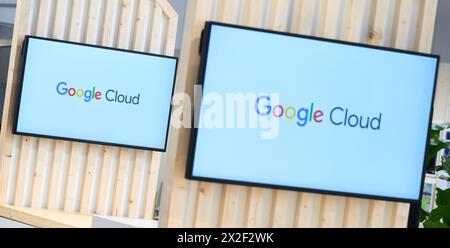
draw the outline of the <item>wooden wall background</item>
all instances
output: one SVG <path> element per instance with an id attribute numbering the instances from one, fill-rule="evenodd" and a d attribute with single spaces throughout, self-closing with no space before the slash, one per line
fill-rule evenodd
<path id="1" fill-rule="evenodd" d="M 433 121 L 438 122 L 436 123 L 443 122 L 450 122 L 450 63 L 441 63 L 439 70 L 439 76 L 435 99 L 434 112 Z"/>
<path id="2" fill-rule="evenodd" d="M 193 94 L 193 85 L 196 81 L 199 64 L 198 48 L 200 35 L 205 21 L 211 20 L 331 38 L 424 52 L 429 53 L 431 49 L 438 0 L 189 0 L 178 77 L 177 91 Z M 287 191 L 190 181 L 184 179 L 189 139 L 189 130 L 171 130 L 167 162 L 173 168 L 165 172 L 166 185 L 163 200 L 161 222 L 171 227 L 405 227 L 407 223 L 409 204 L 306 193 L 299 193 Z"/>
<path id="3" fill-rule="evenodd" d="M 153 218 L 156 191 L 161 157 L 160 153 L 79 143 L 12 135 L 13 115 L 17 97 L 17 90 L 20 68 L 20 56 L 24 35 L 29 34 L 40 36 L 134 50 L 173 55 L 174 51 L 178 16 L 166 0 L 21 0 L 18 1 L 8 82 L 0 141 L 0 203 L 49 209 L 137 218 Z"/>

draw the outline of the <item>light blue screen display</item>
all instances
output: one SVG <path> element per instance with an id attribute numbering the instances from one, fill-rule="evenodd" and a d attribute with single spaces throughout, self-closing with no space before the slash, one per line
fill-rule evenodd
<path id="1" fill-rule="evenodd" d="M 17 132 L 27 134 L 39 135 L 82 140 L 151 149 L 165 150 L 165 146 L 176 65 L 176 59 L 79 45 L 46 40 L 35 38 L 29 38 L 17 126 Z"/>
<path id="2" fill-rule="evenodd" d="M 213 24 L 211 30 L 200 116 L 200 123 L 211 114 L 211 101 L 204 102 L 208 94 L 224 95 L 239 92 L 245 95 L 255 93 L 258 97 L 255 102 L 251 102 L 245 112 L 256 112 L 259 117 L 278 119 L 279 124 L 278 134 L 271 138 L 261 138 L 261 131 L 267 131 L 268 127 L 215 128 L 200 126 L 197 134 L 192 172 L 193 177 L 338 192 L 406 200 L 418 200 L 421 184 L 428 127 L 438 58 L 283 35 Z M 269 93 L 278 93 L 278 105 Z M 219 110 L 227 106 L 225 99 Z"/>

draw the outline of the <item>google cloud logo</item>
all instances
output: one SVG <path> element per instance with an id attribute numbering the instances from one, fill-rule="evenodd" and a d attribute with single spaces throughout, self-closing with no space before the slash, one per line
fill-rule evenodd
<path id="1" fill-rule="evenodd" d="M 263 116 L 267 116 L 271 115 L 276 118 L 285 118 L 289 120 L 296 120 L 296 124 L 300 127 L 304 127 L 310 124 L 323 124 L 328 119 L 331 124 L 337 126 L 342 126 L 346 127 L 376 130 L 376 131 L 381 129 L 382 117 L 382 113 L 374 117 L 365 115 L 355 114 L 351 112 L 348 108 L 340 107 L 335 107 L 330 110 L 328 118 L 326 116 L 326 112 L 316 108 L 314 103 L 311 103 L 308 107 L 304 107 L 284 106 L 280 104 L 274 105 L 272 107 L 270 96 L 262 96 L 257 98 L 255 105 L 255 109 L 258 115 Z"/>
<path id="2" fill-rule="evenodd" d="M 57 85 L 56 90 L 59 95 L 73 97 L 81 99 L 86 102 L 97 101 L 101 101 L 104 96 L 107 101 L 110 102 L 133 105 L 139 105 L 140 101 L 141 93 L 135 96 L 131 95 L 126 95 L 121 93 L 117 90 L 112 90 L 114 89 L 107 90 L 105 94 L 101 91 L 98 90 L 95 86 L 90 89 L 84 90 L 86 89 L 78 89 L 71 87 L 70 88 L 66 82 L 61 82 Z"/>

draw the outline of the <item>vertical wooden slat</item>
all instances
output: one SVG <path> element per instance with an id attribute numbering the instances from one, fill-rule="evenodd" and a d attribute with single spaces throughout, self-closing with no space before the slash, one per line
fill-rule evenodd
<path id="1" fill-rule="evenodd" d="M 108 215 L 112 214 L 112 205 L 115 187 L 114 186 L 117 174 L 117 162 L 119 153 L 119 149 L 115 147 L 104 147 L 103 155 L 103 159 L 100 184 L 98 194 L 97 204 L 97 208 L 96 213 L 104 215 Z"/>
<path id="2" fill-rule="evenodd" d="M 275 191 L 271 189 L 255 188 L 248 189 L 246 215 L 246 227 L 261 227 L 270 226 L 273 221 L 273 214 L 271 210 L 273 204 L 274 194 Z M 283 22 L 283 18 L 286 22 L 287 16 L 283 17 L 282 14 L 287 12 L 287 7 L 283 6 L 281 1 L 273 1 L 267 2 L 266 0 L 264 7 L 256 5 L 258 12 L 249 13 L 251 14 L 250 22 L 258 23 L 260 28 L 276 27 L 278 25 L 282 28 L 286 28 L 286 24 Z M 224 13 L 223 16 L 234 16 L 230 13 Z M 227 10 L 233 9 L 231 6 Z M 288 1 L 284 1 L 285 5 Z M 250 10 L 253 6 L 249 6 Z M 264 13 L 259 11 L 264 10 Z"/>
<path id="3" fill-rule="evenodd" d="M 71 15 L 72 1 L 74 0 L 58 0 L 56 1 L 55 20 L 53 30 L 53 38 L 60 39 L 67 39 L 68 30 L 69 24 L 69 20 L 71 20 Z"/>
<path id="4" fill-rule="evenodd" d="M 322 204 L 321 216 L 320 225 L 323 227 L 340 227 L 343 225 L 345 205 L 345 198 L 336 196 L 328 195 L 324 197 L 324 204 Z M 339 29 L 340 23 L 333 19 L 327 21 L 326 17 L 336 15 L 334 14 L 332 15 L 328 13 L 329 11 L 333 12 L 334 11 L 338 12 L 338 15 L 342 15 L 345 10 L 342 5 L 342 3 L 340 4 L 338 9 L 332 9 L 338 7 L 333 5 L 338 3 L 333 4 L 329 1 L 324 3 L 324 13 L 322 17 L 321 23 L 324 25 L 322 29 L 320 35 L 330 38 L 338 38 L 341 34 Z M 345 27 L 345 31 L 349 30 L 350 25 Z"/>
<path id="5" fill-rule="evenodd" d="M 16 184 L 16 192 L 14 205 L 19 206 L 29 206 L 31 199 L 31 191 L 33 180 L 36 155 L 37 151 L 38 138 L 24 137 L 22 140 L 19 164 L 18 173 L 18 178 Z"/>
<path id="6" fill-rule="evenodd" d="M 265 5 L 264 1 L 258 0 L 250 0 L 246 1 L 247 5 L 245 7 L 246 13 L 244 17 L 244 24 L 247 25 L 251 26 L 260 27 L 263 25 L 263 19 L 262 17 L 264 13 L 264 9 Z"/>
<path id="7" fill-rule="evenodd" d="M 177 26 L 178 20 L 178 16 L 177 16 L 169 19 L 167 26 L 166 40 L 164 48 L 164 54 L 169 56 L 173 56 L 175 51 L 176 40 L 177 36 L 177 30 L 178 24 Z"/>
<path id="8" fill-rule="evenodd" d="M 434 32 L 435 18 L 437 11 L 438 4 L 438 0 L 421 0 L 421 7 L 422 11 L 419 15 L 419 29 L 418 34 L 416 40 L 416 51 L 428 53 L 432 51 L 433 38 Z"/>
<path id="9" fill-rule="evenodd" d="M 275 202 L 274 213 L 272 227 L 282 227 L 284 228 L 289 227 L 291 228 L 295 226 L 295 219 L 298 201 L 298 193 L 290 191 L 286 191 L 278 190 L 276 192 L 276 196 L 274 200 Z"/>
<path id="10" fill-rule="evenodd" d="M 277 190 L 279 191 L 275 191 L 273 202 L 274 201 L 273 217 L 272 222 L 270 225 L 274 227 L 293 227 L 295 220 L 295 215 L 297 200 L 297 192 Z M 287 31 L 288 25 L 289 7 L 291 6 L 284 0 L 278 0 L 272 2 L 272 11 L 270 14 L 270 23 L 269 25 L 271 29 L 279 31 Z"/>
<path id="11" fill-rule="evenodd" d="M 394 31 L 394 40 L 393 46 L 397 48 L 405 49 L 409 49 L 409 43 L 410 33 L 413 32 L 411 25 L 411 23 L 413 16 L 414 0 L 401 0 L 397 2 L 398 13 L 395 24 Z"/>
<path id="12" fill-rule="evenodd" d="M 84 173 L 83 183 L 82 187 L 80 209 L 81 213 L 92 213 L 95 211 L 97 202 L 97 194 L 100 180 L 102 160 L 103 156 L 102 152 L 103 150 L 101 146 L 97 145 L 89 145 L 87 149 L 86 167 Z M 86 43 L 97 45 L 101 43 L 102 30 L 104 25 L 103 20 L 104 20 L 103 16 L 105 11 L 105 0 L 91 1 L 89 1 L 89 8 L 87 25 L 86 30 Z"/>
<path id="13" fill-rule="evenodd" d="M 36 154 L 37 140 L 36 138 L 22 137 L 20 145 L 11 149 L 19 149 L 19 162 L 17 172 L 17 179 L 15 182 L 15 189 L 14 204 L 20 206 L 29 206 L 31 195 L 30 197 L 33 180 L 34 161 Z M 13 38 L 21 40 L 27 32 L 28 33 L 35 34 L 37 26 L 37 20 L 39 9 L 40 1 L 36 0 L 30 0 L 26 3 L 23 4 L 30 8 L 29 9 L 28 16 L 26 12 L 24 18 L 27 18 L 27 23 L 23 25 L 22 29 L 19 31 L 22 32 Z M 7 117 L 8 123 L 2 127 L 3 140 L 11 136 L 6 136 L 4 131 L 8 125 L 12 120 L 11 109 Z M 13 79 L 9 79 L 8 85 L 16 84 L 18 75 L 15 69 L 11 72 L 16 77 Z M 11 88 L 7 89 L 10 95 L 14 94 Z M 16 41 L 15 47 L 19 46 L 20 41 Z M 11 63 L 17 63 L 16 66 L 19 67 L 18 60 Z M 20 54 L 20 50 L 16 50 L 16 54 Z M 4 106 L 11 108 L 8 103 Z M 16 59 L 14 55 L 12 59 Z"/>
<path id="14" fill-rule="evenodd" d="M 133 168 L 134 152 L 130 149 L 120 149 L 120 155 L 116 180 L 115 187 L 115 191 L 112 209 L 114 217 L 115 216 L 125 217 L 128 213 L 128 199 Z M 137 8 L 138 4 L 136 0 L 122 0 L 121 5 L 121 9 L 119 29 L 117 47 L 124 49 L 129 49 L 133 46 L 135 29 Z"/>
<path id="15" fill-rule="evenodd" d="M 93 0 L 95 1 L 90 0 L 89 3 L 89 8 L 87 25 L 86 30 L 86 42 L 90 44 L 99 45 L 102 33 L 103 25 L 104 25 L 103 20 L 104 13 L 105 9 L 105 1 L 107 0 Z"/>
<path id="16" fill-rule="evenodd" d="M 406 49 L 411 48 L 409 44 L 413 44 L 413 41 L 410 40 L 411 36 L 411 33 L 415 33 L 417 27 L 412 27 L 411 24 L 413 18 L 414 18 L 413 14 L 414 6 L 417 2 L 411 0 L 411 1 L 402 0 L 397 3 L 397 8 L 398 14 L 394 23 L 393 46 L 400 49 Z M 402 227 L 406 226 L 408 217 L 409 208 L 409 204 L 401 203 L 394 203 L 393 209 L 392 226 L 395 227 Z"/>
<path id="17" fill-rule="evenodd" d="M 199 191 L 197 211 L 196 216 L 195 227 L 205 228 L 210 227 L 215 227 L 219 226 L 221 202 L 223 188 L 223 184 L 212 183 L 208 183 L 202 182 L 199 187 Z"/>
<path id="18" fill-rule="evenodd" d="M 210 183 L 202 182 L 199 186 L 199 191 L 197 207 L 197 218 L 195 224 L 196 227 L 213 227 L 219 225 L 220 215 L 220 204 L 222 200 L 223 188 L 223 184 Z M 219 21 L 236 24 L 238 21 L 240 2 L 236 0 L 230 1 L 220 1 L 217 11 L 217 16 L 214 18 Z"/>
<path id="19" fill-rule="evenodd" d="M 98 185 L 95 213 L 105 215 L 112 214 L 112 207 L 114 192 L 115 190 L 114 183 L 116 179 L 117 171 L 118 148 L 112 147 L 103 147 L 101 153 L 101 168 Z M 117 45 L 117 39 L 119 31 L 120 16 L 121 10 L 121 0 L 107 0 L 108 3 L 105 7 L 103 21 L 103 32 L 101 35 L 101 44 L 105 46 L 114 47 Z"/>
<path id="20" fill-rule="evenodd" d="M 87 164 L 84 177 L 82 191 L 80 207 L 80 211 L 83 213 L 92 213 L 96 210 L 97 199 L 98 195 L 97 195 L 99 184 L 101 172 L 101 168 L 103 156 L 102 152 L 103 150 L 101 146 L 97 145 L 89 145 L 88 149 L 88 153 L 86 163 Z"/>
<path id="21" fill-rule="evenodd" d="M 104 24 L 101 44 L 104 46 L 115 47 L 117 43 L 115 42 L 117 41 L 118 29 L 120 19 L 120 11 L 121 1 L 119 0 L 106 0 L 108 1 L 108 5 L 106 7 L 104 19 Z"/>
<path id="22" fill-rule="evenodd" d="M 5 157 L 10 159 L 4 159 L 3 162 L 4 162 L 3 167 L 0 168 L 0 203 L 5 204 L 13 204 L 15 195 L 17 175 L 18 170 L 17 169 L 18 165 L 19 149 L 12 149 L 11 154 L 6 155 Z M 19 146 L 21 142 L 20 136 L 13 136 L 12 146 L 15 147 Z"/>
<path id="23" fill-rule="evenodd" d="M 225 185 L 224 188 L 225 191 L 224 194 L 222 206 L 222 214 L 220 222 L 220 226 L 226 228 L 241 228 L 245 227 L 246 221 L 248 192 L 250 188 L 246 187 L 231 185 Z"/>
<path id="24" fill-rule="evenodd" d="M 148 180 L 147 185 L 147 190 L 145 198 L 145 211 L 144 218 L 147 219 L 154 219 L 154 215 L 156 200 L 155 195 L 156 197 L 158 178 L 159 174 L 159 170 L 161 162 L 161 153 L 159 152 L 152 152 L 151 156 L 151 160 Z"/>
<path id="25" fill-rule="evenodd" d="M 395 0 L 378 0 L 375 7 L 374 11 L 374 15 L 373 26 L 369 34 L 369 44 L 385 46 L 391 43 L 392 31 L 391 31 L 393 26 L 392 24 L 394 17 L 396 2 Z"/>
<path id="26" fill-rule="evenodd" d="M 115 194 L 113 202 L 113 206 L 112 210 L 114 216 L 125 217 L 128 213 L 128 207 L 129 191 L 131 184 L 132 173 L 134 165 L 134 151 L 130 149 L 120 149 L 118 169 L 115 185 L 116 191 L 115 189 Z"/>
<path id="27" fill-rule="evenodd" d="M 376 200 L 372 201 L 371 201 L 369 209 L 370 209 L 369 214 L 369 216 L 367 226 L 370 227 L 376 228 L 389 227 L 391 226 L 392 214 L 392 209 L 393 205 L 392 202 L 388 202 Z"/>
<path id="28" fill-rule="evenodd" d="M 192 227 L 194 222 L 192 217 L 196 215 L 195 207 L 198 195 L 196 191 L 198 188 L 198 182 L 177 179 L 184 178 L 185 174 L 185 167 L 184 162 L 187 158 L 187 153 L 176 153 L 176 150 L 181 149 L 188 146 L 189 132 L 172 128 L 170 131 L 170 137 L 176 138 L 180 135 L 183 137 L 176 141 L 169 139 L 169 150 L 175 153 L 167 159 L 167 166 L 174 166 L 173 171 L 166 171 L 168 175 L 164 183 L 165 193 L 162 197 L 165 197 L 163 209 L 167 211 L 167 213 L 162 212 L 163 216 L 162 222 L 170 227 Z M 204 22 L 210 19 L 213 8 L 213 1 L 209 0 L 197 0 L 188 3 L 186 16 L 194 16 L 197 18 L 187 18 L 185 22 L 184 37 L 183 42 L 177 75 L 177 82 L 185 82 L 177 85 L 176 92 L 186 92 L 193 95 L 193 87 L 186 82 L 195 82 L 197 76 L 188 69 L 188 63 L 190 68 L 198 69 L 198 49 L 200 42 L 199 37 L 204 26 Z M 173 179 L 173 185 L 165 185 L 172 184 L 170 180 L 171 176 Z"/>
<path id="29" fill-rule="evenodd" d="M 219 1 L 219 9 L 217 17 L 216 15 L 216 20 L 221 20 L 222 22 L 226 22 L 235 23 L 238 21 L 240 1 L 238 0 L 229 0 L 227 1 Z"/>
<path id="30" fill-rule="evenodd" d="M 54 156 L 50 181 L 48 201 L 48 208 L 54 210 L 62 210 L 64 207 L 64 201 L 66 189 L 67 177 L 69 161 L 70 159 L 71 143 L 66 141 L 56 141 L 55 144 Z"/>
<path id="31" fill-rule="evenodd" d="M 54 0 L 41 0 L 40 3 L 39 14 L 37 22 L 37 29 L 36 34 L 40 36 L 47 37 L 53 32 L 55 13 L 54 14 L 55 8 L 55 4 Z"/>
<path id="32" fill-rule="evenodd" d="M 368 43 L 370 44 L 384 46 L 391 44 L 393 35 L 392 30 L 394 30 L 394 19 L 396 11 L 396 7 L 397 1 L 391 0 L 377 0 L 374 11 L 375 11 L 374 16 L 373 25 L 369 32 Z M 370 201 L 369 205 L 367 225 L 369 227 L 385 227 L 390 226 L 392 212 L 393 203 L 384 201 Z"/>
<path id="33" fill-rule="evenodd" d="M 136 151 L 136 158 L 134 171 L 131 188 L 131 192 L 128 201 L 129 217 L 134 218 L 143 218 L 145 213 L 145 197 L 147 186 L 147 182 L 149 177 L 150 171 L 150 152 L 146 151 Z"/>
<path id="34" fill-rule="evenodd" d="M 53 155 L 54 141 L 47 139 L 39 139 L 39 143 L 33 182 L 33 185 L 31 195 L 31 206 L 35 208 L 42 208 L 47 206 L 49 180 Z M 53 0 L 41 0 L 36 34 L 39 36 L 46 37 L 51 36 L 53 30 L 54 22 L 61 21 L 63 20 L 55 20 L 55 4 Z"/>
<path id="35" fill-rule="evenodd" d="M 161 42 L 162 30 L 162 19 L 161 21 L 162 15 L 162 10 L 160 6 L 155 3 L 154 11 L 152 20 L 151 29 L 151 35 L 150 52 L 155 53 L 159 52 L 160 51 L 162 46 Z"/>
<path id="36" fill-rule="evenodd" d="M 222 197 L 221 201 L 223 206 L 216 206 L 218 201 L 209 204 L 213 204 L 215 211 L 221 207 L 220 226 L 225 227 L 244 227 L 246 224 L 245 220 L 247 213 L 247 199 L 250 188 L 248 187 L 242 187 L 231 185 L 222 185 L 214 188 L 211 190 Z M 240 6 L 242 14 L 239 20 L 243 23 L 239 24 L 261 27 L 263 25 L 265 1 L 250 0 L 245 2 L 245 5 Z M 219 16 L 224 17 L 224 14 L 219 14 Z M 239 21 L 235 19 L 229 21 Z M 238 4 L 235 1 L 234 4 Z M 237 7 L 231 7 L 236 9 Z"/>
<path id="37" fill-rule="evenodd" d="M 297 206 L 295 224 L 296 227 L 310 227 L 315 228 L 319 227 L 321 222 L 320 217 L 321 212 L 322 200 L 323 196 L 318 194 L 304 193 L 300 193 L 299 202 L 298 200 Z"/>
<path id="38" fill-rule="evenodd" d="M 370 15 L 372 4 L 372 2 L 367 0 L 362 0 L 360 1 L 352 1 L 349 7 L 350 12 L 349 14 L 348 23 L 346 23 L 345 35 L 345 39 L 348 41 L 363 43 L 367 43 L 369 35 Z M 344 217 L 344 221 L 343 225 L 346 227 L 363 227 L 367 226 L 369 205 L 369 201 L 364 199 L 352 198 L 347 198 L 346 202 L 344 203 L 346 207 Z"/>
<path id="39" fill-rule="evenodd" d="M 326 2 L 325 13 L 325 19 L 322 32 L 323 33 L 323 37 L 330 38 L 334 38 L 334 39 L 338 38 L 342 31 L 342 26 L 340 25 L 343 21 L 342 18 L 346 15 L 342 14 L 344 13 L 345 2 L 347 1 L 337 0 L 329 0 Z"/>
<path id="40" fill-rule="evenodd" d="M 128 217 L 135 218 L 143 218 L 145 213 L 145 196 L 147 185 L 146 185 L 149 175 L 150 163 L 150 159 L 149 159 L 151 152 L 145 151 L 136 151 L 135 154 L 134 168 L 131 181 L 129 197 L 126 200 L 128 211 Z M 152 1 L 138 1 L 137 14 L 134 42 L 134 50 L 145 52 L 148 49 L 149 45 L 150 27 L 152 19 L 153 3 Z"/>
<path id="41" fill-rule="evenodd" d="M 67 175 L 66 196 L 65 194 L 64 209 L 65 211 L 74 212 L 80 210 L 80 205 L 81 195 L 83 183 L 83 179 L 86 161 L 87 145 L 80 143 L 73 143 L 70 153 L 71 153 L 69 164 L 69 169 Z"/>
<path id="42" fill-rule="evenodd" d="M 259 188 L 251 188 L 251 189 L 248 201 L 249 201 L 248 205 L 247 222 L 246 227 L 255 227 L 253 228 L 269 227 L 273 218 L 272 213 L 273 205 L 272 207 L 273 197 L 273 190 L 269 189 Z"/>
<path id="43" fill-rule="evenodd" d="M 80 200 L 81 188 L 83 184 L 83 179 L 86 159 L 87 145 L 82 143 L 76 142 L 72 144 L 70 153 L 71 153 L 68 171 L 64 204 L 64 211 L 79 211 L 80 207 Z M 88 0 L 81 0 L 77 1 L 74 1 L 73 4 L 70 27 L 69 39 L 78 42 L 84 42 L 86 35 L 87 20 L 86 20 L 89 4 Z"/>
<path id="44" fill-rule="evenodd" d="M 65 181 L 67 173 L 68 163 L 67 161 L 69 160 L 67 155 L 70 148 L 70 143 L 63 141 L 55 141 L 53 154 L 54 152 L 53 162 L 51 165 L 51 171 L 49 181 L 47 208 L 55 210 L 59 210 L 63 209 L 63 204 L 65 192 Z M 68 35 L 68 28 L 70 23 L 71 17 L 72 0 L 58 0 L 56 2 L 55 19 L 53 33 L 53 38 L 60 39 L 66 39 Z"/>
<path id="45" fill-rule="evenodd" d="M 346 27 L 345 32 L 345 39 L 349 41 L 364 43 L 367 43 L 369 30 L 369 26 L 371 7 L 372 5 L 370 0 L 359 0 L 357 1 L 351 1 L 350 7 L 349 20 Z"/>
<path id="46" fill-rule="evenodd" d="M 4 204 L 13 204 L 15 195 L 19 156 L 20 156 L 20 151 L 21 137 L 11 135 L 10 132 L 5 132 L 5 130 L 10 131 L 11 127 L 7 125 L 12 121 L 10 102 L 9 98 L 15 99 L 16 95 L 12 89 L 18 73 L 14 70 L 18 65 L 20 60 L 19 51 L 21 51 L 21 43 L 17 41 L 31 28 L 30 24 L 33 17 L 33 11 L 31 7 L 34 3 L 29 0 L 27 2 L 23 1 L 18 3 L 17 7 L 18 9 L 15 20 L 14 33 L 12 44 L 9 71 L 5 93 L 5 99 L 2 123 L 2 131 L 0 135 L 1 142 L 0 149 L 2 153 L 0 168 L 0 202 Z"/>
<path id="47" fill-rule="evenodd" d="M 136 26 L 134 50 L 144 52 L 147 50 L 149 43 L 150 27 L 152 18 L 153 5 L 152 1 L 139 1 L 138 11 L 137 15 Z"/>
<path id="48" fill-rule="evenodd" d="M 86 19 L 88 4 L 88 0 L 76 0 L 74 1 L 73 2 L 72 13 L 71 17 L 72 17 L 69 30 L 70 30 L 69 39 L 69 40 L 73 41 L 82 42 L 85 40 L 85 36 L 86 32 L 85 32 L 87 20 Z"/>
<path id="49" fill-rule="evenodd" d="M 36 208 L 42 208 L 47 207 L 48 193 L 50 177 L 51 167 L 53 161 L 54 141 L 46 139 L 40 139 L 38 149 L 36 160 L 36 165 L 34 175 L 31 204 L 31 207 Z"/>
<path id="50" fill-rule="evenodd" d="M 315 0 L 304 0 L 300 2 L 299 2 L 297 6 L 298 9 L 299 7 L 299 12 L 298 10 L 299 15 L 296 19 L 299 24 L 298 26 L 297 33 L 308 35 L 311 35 L 313 31 L 313 26 L 314 22 L 317 3 Z"/>

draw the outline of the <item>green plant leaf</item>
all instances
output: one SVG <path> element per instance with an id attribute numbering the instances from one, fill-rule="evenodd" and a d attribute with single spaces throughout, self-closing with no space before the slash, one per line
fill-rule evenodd
<path id="1" fill-rule="evenodd" d="M 450 217 L 448 216 L 449 217 L 445 217 L 444 216 L 443 221 L 446 225 L 450 227 Z"/>
<path id="2" fill-rule="evenodd" d="M 445 224 L 445 223 L 430 221 L 432 220 L 428 220 L 426 221 L 425 221 L 423 225 L 424 225 L 425 228 L 448 228 L 450 227 Z"/>
<path id="3" fill-rule="evenodd" d="M 445 205 L 447 206 L 438 206 L 437 208 L 433 209 L 429 216 L 428 220 L 435 222 L 440 222 L 445 218 L 449 218 L 450 216 L 450 205 Z"/>
<path id="4" fill-rule="evenodd" d="M 437 206 L 446 206 L 450 207 L 450 188 L 445 190 L 444 190 L 437 188 L 436 202 Z M 449 214 L 450 216 L 450 211 Z"/>

